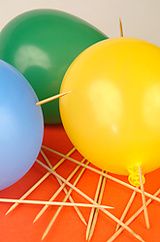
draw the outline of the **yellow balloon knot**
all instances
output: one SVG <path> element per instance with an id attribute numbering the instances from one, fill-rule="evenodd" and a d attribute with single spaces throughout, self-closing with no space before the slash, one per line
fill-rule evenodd
<path id="1" fill-rule="evenodd" d="M 136 187 L 139 187 L 140 185 L 140 176 L 138 166 L 133 166 L 135 167 L 132 167 L 128 169 L 129 173 L 129 175 L 128 180 L 130 184 Z M 145 178 L 142 174 L 142 181 L 144 185 L 145 182 Z"/>

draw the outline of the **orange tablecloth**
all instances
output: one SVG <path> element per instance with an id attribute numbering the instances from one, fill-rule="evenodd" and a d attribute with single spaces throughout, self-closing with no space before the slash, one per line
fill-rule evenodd
<path id="1" fill-rule="evenodd" d="M 36 205 L 20 205 L 12 212 L 5 217 L 5 213 L 11 204 L 4 204 L 0 203 L 0 242 L 40 242 L 43 233 L 53 215 L 57 208 L 58 207 L 49 207 L 43 216 L 33 225 L 33 221 L 42 206 Z M 51 230 L 44 241 L 47 242 L 84 242 L 86 229 L 85 225 L 81 222 L 74 209 L 65 207 L 62 210 Z M 144 223 L 143 212 L 131 225 L 132 229 L 143 237 L 146 242 L 160 242 L 160 204 L 154 201 L 149 205 L 148 210 L 150 219 L 151 229 L 147 230 Z M 130 196 L 132 191 L 108 179 L 107 182 L 103 199 L 103 204 L 114 206 L 115 210 L 110 210 L 115 216 L 120 217 Z M 19 181 L 14 185 L 0 192 L 0 197 L 14 198 L 18 198 L 34 184 L 46 171 L 36 163 L 35 163 L 31 170 Z M 49 126 L 45 128 L 44 144 L 60 152 L 65 153 L 70 150 L 72 146 L 63 129 L 61 126 Z M 113 234 L 117 224 L 101 212 L 100 211 L 95 231 L 91 241 L 94 242 L 105 242 Z M 59 186 L 55 178 L 50 175 L 27 199 L 35 199 L 48 200 L 57 189 Z M 95 193 L 99 176 L 91 171 L 86 170 L 83 176 L 77 186 L 79 188 L 88 195 L 93 198 Z M 146 176 L 145 190 L 153 194 L 160 186 L 160 169 Z M 69 161 L 65 161 L 57 170 L 57 172 L 65 177 L 68 176 L 75 166 L 76 165 Z M 127 219 L 142 205 L 141 196 L 138 194 L 126 218 Z M 136 241 L 132 235 L 125 231 L 114 241 L 119 242 L 125 242 Z M 49 152 L 45 152 L 53 165 L 61 158 Z M 73 197 L 76 202 L 85 202 L 87 201 L 75 192 L 72 192 Z M 86 208 L 80 208 L 86 220 L 88 220 L 90 209 Z M 81 161 L 82 157 L 76 151 L 73 156 L 73 157 Z M 62 201 L 65 192 L 61 192 L 56 201 Z M 125 177 L 115 176 L 117 177 L 127 182 L 127 178 Z M 38 157 L 42 160 L 41 156 Z"/>

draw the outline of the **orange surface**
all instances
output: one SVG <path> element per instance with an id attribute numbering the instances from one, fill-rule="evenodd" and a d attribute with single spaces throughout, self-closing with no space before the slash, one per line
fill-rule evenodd
<path id="1" fill-rule="evenodd" d="M 5 213 L 11 204 L 4 204 L 0 203 L 0 242 L 40 242 L 43 233 L 53 215 L 57 208 L 58 207 L 50 207 L 40 219 L 33 225 L 33 220 L 41 208 L 39 205 L 20 205 L 12 212 L 5 217 Z M 64 207 L 44 242 L 85 242 L 85 227 L 80 220 L 73 208 L 68 208 Z M 137 233 L 141 235 L 146 242 L 160 242 L 160 204 L 154 201 L 148 208 L 151 226 L 151 230 L 146 230 L 144 220 L 142 213 L 131 225 L 131 228 Z M 110 211 L 119 218 L 132 192 L 128 189 L 108 179 L 103 199 L 103 204 L 111 205 L 116 208 Z M 26 192 L 46 171 L 36 163 L 31 170 L 18 182 L 14 185 L 0 192 L 0 197 L 14 198 L 18 198 Z M 67 153 L 72 146 L 61 126 L 47 126 L 45 130 L 44 144 L 60 152 Z M 94 242 L 105 242 L 113 234 L 116 224 L 100 211 L 95 231 L 91 241 Z M 49 178 L 40 185 L 27 199 L 37 199 L 48 200 L 57 189 L 59 186 L 55 178 L 49 175 Z M 90 171 L 86 170 L 77 187 L 93 198 L 98 180 L 98 175 Z M 145 190 L 153 194 L 159 187 L 160 169 L 146 176 Z M 63 165 L 56 171 L 66 178 L 76 165 L 69 161 L 65 161 Z M 114 241 L 119 242 L 123 242 L 138 241 L 131 235 L 125 231 Z M 128 214 L 126 220 L 142 205 L 140 195 L 137 195 L 135 200 Z M 54 155 L 49 152 L 45 152 L 53 165 L 61 158 Z M 76 202 L 86 202 L 83 198 L 73 191 L 72 195 Z M 86 208 L 81 209 L 82 212 L 87 221 L 89 215 L 90 209 Z M 76 151 L 73 156 L 73 157 L 81 161 L 81 157 Z M 61 201 L 64 196 L 62 191 L 57 200 Z M 127 178 L 125 177 L 115 176 L 117 177 L 127 182 Z M 42 156 L 38 157 L 42 160 Z M 72 180 L 73 183 L 75 177 Z"/>

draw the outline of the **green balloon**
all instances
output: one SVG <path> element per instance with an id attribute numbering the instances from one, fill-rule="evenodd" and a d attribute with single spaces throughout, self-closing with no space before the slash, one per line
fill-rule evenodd
<path id="1" fill-rule="evenodd" d="M 84 49 L 97 42 L 106 39 L 107 36 L 83 20 L 67 13 L 56 10 L 33 10 L 20 15 L 9 22 L 2 30 L 0 34 L 0 58 L 14 66 L 27 78 L 34 89 L 39 99 L 42 100 L 59 93 L 61 82 L 67 69 L 76 56 L 80 54 Z M 46 123 L 50 124 L 55 123 L 55 124 L 60 123 L 59 104 L 58 100 L 43 105 L 44 118 Z"/>

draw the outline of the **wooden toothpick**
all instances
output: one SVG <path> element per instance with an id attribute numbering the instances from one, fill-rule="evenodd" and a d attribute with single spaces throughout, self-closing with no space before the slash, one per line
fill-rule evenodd
<path id="1" fill-rule="evenodd" d="M 57 210 L 50 222 L 47 227 L 42 237 L 42 240 L 46 237 L 54 223 L 56 219 L 61 211 L 63 207 L 64 206 L 60 206 Z M 79 174 L 73 184 L 73 186 L 76 186 L 78 182 L 82 176 L 86 168 L 82 168 L 81 172 Z M 66 202 L 68 198 L 73 190 L 71 187 L 62 202 Z M 89 162 L 86 163 L 89 164 Z"/>
<path id="2" fill-rule="evenodd" d="M 90 166 L 86 166 L 85 164 L 80 165 L 84 167 L 85 167 L 89 170 L 96 173 L 97 174 L 101 175 L 101 174 L 105 177 L 119 184 L 139 193 L 142 194 L 142 190 L 137 187 L 132 186 L 132 185 L 121 180 L 108 174 L 109 173 L 105 173 L 95 168 Z M 66 155 L 65 155 L 60 152 L 56 151 L 53 149 L 43 145 L 42 147 L 47 150 L 64 158 L 66 158 L 66 159 L 71 161 L 76 164 L 80 164 L 80 162 L 76 160 L 71 157 L 66 157 Z M 145 196 L 146 196 L 160 203 L 160 198 L 157 197 L 149 193 L 144 191 Z"/>
<path id="3" fill-rule="evenodd" d="M 52 165 L 48 158 L 42 149 L 41 148 L 40 152 L 42 156 L 46 162 L 48 166 L 52 169 L 53 169 Z"/>
<path id="4" fill-rule="evenodd" d="M 144 189 L 142 177 L 142 171 L 140 165 L 139 168 L 139 172 L 140 186 L 142 193 L 141 192 L 142 197 L 142 201 L 144 209 L 144 216 L 147 229 L 151 228 L 150 227 L 149 219 L 148 212 L 146 205 L 146 199 L 145 198 Z"/>
<path id="5" fill-rule="evenodd" d="M 140 214 L 140 213 L 144 211 L 144 206 L 143 206 L 136 211 L 138 212 L 136 212 L 129 218 L 125 224 L 128 225 L 130 225 Z M 120 229 L 113 234 L 110 238 L 110 239 L 107 240 L 107 242 L 113 242 L 121 233 L 121 232 L 125 229 L 121 227 Z M 154 199 L 151 198 L 147 200 L 146 205 L 147 207 Z M 160 189 L 158 189 L 154 194 L 155 198 L 156 197 L 160 194 Z"/>
<path id="6" fill-rule="evenodd" d="M 119 22 L 120 32 L 120 36 L 123 37 L 124 35 L 123 31 L 123 27 L 121 18 L 119 18 Z"/>
<path id="7" fill-rule="evenodd" d="M 43 184 L 41 183 L 45 181 L 44 180 L 48 178 L 49 175 L 50 177 L 51 173 L 49 172 L 47 172 L 44 176 L 37 181 L 25 194 L 20 197 L 20 200 L 22 200 L 24 199 L 28 196 L 41 184 Z M 53 168 L 55 170 L 67 159 L 65 158 L 63 158 L 59 160 Z M 8 214 L 16 208 L 19 204 L 20 203 L 16 203 L 12 205 L 6 213 L 6 215 Z M 67 158 L 69 155 L 70 155 L 76 150 L 74 146 L 66 155 Z"/>
<path id="8" fill-rule="evenodd" d="M 84 217 L 80 211 L 78 207 L 74 206 L 74 208 L 80 219 L 85 225 L 87 225 Z M 49 160 L 45 153 L 43 153 L 45 152 L 41 150 L 41 153 L 44 159 L 50 168 L 52 169 L 52 165 Z M 59 179 L 56 177 L 57 180 L 60 186 L 64 185 L 63 184 L 63 182 Z M 74 203 L 75 202 L 71 195 L 67 198 L 69 198 L 70 202 Z M 66 194 L 68 194 L 68 191 L 66 187 L 64 187 L 63 190 L 65 193 Z M 34 223 L 36 220 L 35 218 Z"/>
<path id="9" fill-rule="evenodd" d="M 36 106 L 40 106 L 41 105 L 52 101 L 58 98 L 60 98 L 64 96 L 65 95 L 70 93 L 70 91 L 62 93 L 61 93 L 48 98 L 41 101 L 38 101 L 36 104 Z"/>
<path id="10" fill-rule="evenodd" d="M 50 201 L 53 201 L 59 194 L 64 188 L 66 185 L 66 181 L 69 182 L 81 167 L 79 164 L 70 174 L 67 179 L 66 178 L 64 184 L 62 181 L 62 184 L 56 192 L 55 191 L 53 195 L 50 199 Z M 46 204 L 40 211 L 35 218 L 33 222 L 34 223 L 40 218 L 47 209 L 48 207 Z M 82 161 L 82 164 L 85 160 L 84 158 Z M 60 180 L 58 177 L 57 178 Z"/>
<path id="11" fill-rule="evenodd" d="M 66 206 L 71 207 L 75 206 L 80 207 L 92 208 L 93 207 L 105 209 L 107 208 L 108 210 L 108 206 L 104 205 L 93 204 L 83 203 L 76 203 L 64 202 L 66 203 L 62 202 L 56 202 L 58 201 L 53 202 L 40 200 L 24 200 L 8 198 L 0 198 L 0 202 L 3 203 L 16 203 L 21 204 L 38 205 L 42 205 L 59 206 Z"/>
<path id="12" fill-rule="evenodd" d="M 89 241 L 91 239 L 92 235 L 93 235 L 97 220 L 98 216 L 98 214 L 99 210 L 97 209 L 91 209 L 91 211 L 89 219 L 87 228 L 86 233 L 86 241 Z M 106 182 L 106 178 L 101 175 L 99 179 L 98 185 L 97 188 L 94 199 L 98 204 L 101 204 L 102 200 L 105 187 Z"/>
<path id="13" fill-rule="evenodd" d="M 90 202 L 94 204 L 98 204 L 96 202 L 84 193 L 79 189 L 78 188 L 73 186 L 70 182 L 67 181 L 61 176 L 54 171 L 47 167 L 47 166 L 37 159 L 38 160 L 36 160 L 38 164 L 39 164 L 47 170 L 51 172 L 53 174 L 59 178 L 70 187 L 83 197 Z M 107 210 L 103 209 L 100 208 L 100 210 L 117 223 L 118 223 L 123 227 L 136 238 L 140 241 L 141 241 L 145 242 L 144 241 L 141 237 L 141 236 L 135 233 L 131 228 L 127 226 L 115 216 Z M 109 206 L 108 206 L 109 209 L 114 208 Z M 86 165 L 85 167 L 87 167 Z"/>
<path id="14" fill-rule="evenodd" d="M 124 212 L 123 212 L 121 217 L 120 220 L 123 221 L 124 221 L 125 218 L 132 204 L 137 193 L 136 191 L 133 191 L 131 196 L 125 208 Z M 116 228 L 116 232 L 118 230 L 120 226 L 118 225 L 120 224 L 117 224 Z"/>
<path id="15" fill-rule="evenodd" d="M 90 214 L 87 227 L 86 232 L 86 241 L 90 240 L 89 239 L 89 234 L 93 220 L 94 214 L 95 214 L 95 210 L 93 209 L 92 208 Z M 94 199 L 94 201 L 98 203 L 99 194 L 102 184 L 103 177 L 104 176 L 100 175 L 98 183 L 97 188 Z"/>

